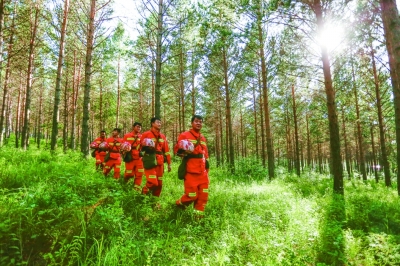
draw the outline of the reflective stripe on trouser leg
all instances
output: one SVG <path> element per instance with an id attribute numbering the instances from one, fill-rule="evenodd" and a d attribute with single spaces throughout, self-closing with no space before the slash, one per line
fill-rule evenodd
<path id="1" fill-rule="evenodd" d="M 120 173 L 121 163 L 119 162 L 115 162 L 114 166 L 113 164 L 114 172 L 114 177 L 115 179 L 119 179 L 120 177 Z"/>
<path id="2" fill-rule="evenodd" d="M 162 189 L 162 178 L 161 180 L 159 176 L 158 181 L 158 186 L 154 188 L 153 193 L 152 192 L 153 196 L 159 197 L 161 193 Z"/>
<path id="3" fill-rule="evenodd" d="M 144 171 L 143 164 L 141 160 L 133 160 L 135 161 L 135 165 L 133 170 L 135 175 L 135 182 L 134 180 L 135 188 L 140 187 L 142 183 L 142 177 L 144 173 Z"/>
<path id="4" fill-rule="evenodd" d="M 194 208 L 195 210 L 203 212 L 207 203 L 208 199 L 208 184 L 202 184 L 198 186 L 198 196 L 194 203 Z"/>
<path id="5" fill-rule="evenodd" d="M 189 205 L 196 200 L 198 196 L 198 192 L 196 187 L 189 187 L 185 186 L 185 193 L 177 202 L 179 201 L 182 204 L 187 206 Z"/>
<path id="6" fill-rule="evenodd" d="M 134 161 L 130 161 L 132 162 L 125 162 L 125 171 L 124 176 L 125 178 L 129 177 L 133 177 L 134 175 Z"/>
<path id="7" fill-rule="evenodd" d="M 155 168 L 151 168 L 153 169 L 145 169 L 144 172 L 146 180 L 146 183 L 142 190 L 143 195 L 144 194 L 147 194 L 149 191 L 154 189 L 158 186 L 158 182 L 156 173 Z"/>

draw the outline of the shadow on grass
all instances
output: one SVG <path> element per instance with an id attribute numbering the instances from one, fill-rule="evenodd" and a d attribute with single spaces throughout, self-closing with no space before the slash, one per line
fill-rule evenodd
<path id="1" fill-rule="evenodd" d="M 346 216 L 345 205 L 345 201 L 343 196 L 338 194 L 334 194 L 329 200 L 331 201 L 326 205 L 324 216 L 320 226 L 320 238 L 318 242 L 318 247 L 315 249 L 318 251 L 317 256 L 317 265 L 346 265 L 345 244 L 345 238 L 344 234 L 343 229 L 345 222 Z"/>

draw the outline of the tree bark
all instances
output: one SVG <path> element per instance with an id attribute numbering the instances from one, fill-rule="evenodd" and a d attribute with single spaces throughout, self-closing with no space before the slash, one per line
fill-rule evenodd
<path id="1" fill-rule="evenodd" d="M 351 171 L 350 160 L 348 144 L 347 138 L 347 134 L 345 117 L 344 108 L 342 104 L 342 125 L 343 135 L 345 150 L 345 156 L 346 168 L 348 175 L 348 179 L 351 179 Z"/>
<path id="2" fill-rule="evenodd" d="M 253 99 L 254 117 L 254 123 L 255 139 L 256 157 L 258 160 L 259 156 L 259 150 L 258 135 L 258 131 L 257 114 L 257 104 L 255 88 L 253 85 Z"/>
<path id="3" fill-rule="evenodd" d="M 227 142 L 229 150 L 229 165 L 230 171 L 233 175 L 234 174 L 235 170 L 235 164 L 234 143 L 232 124 L 231 106 L 231 102 L 228 75 L 228 69 L 227 54 L 225 44 L 222 48 L 223 63 L 224 77 L 225 96 L 226 98 L 226 119 L 228 134 L 228 140 Z"/>
<path id="4" fill-rule="evenodd" d="M 321 53 L 324 77 L 325 90 L 327 99 L 328 117 L 329 121 L 330 143 L 331 159 L 332 171 L 334 179 L 334 191 L 339 194 L 344 194 L 343 179 L 343 168 L 341 160 L 340 140 L 338 120 L 337 118 L 335 96 L 335 91 L 333 87 L 331 74 L 330 63 L 327 47 L 325 45 L 321 45 Z M 323 12 L 320 0 L 314 0 L 313 8 L 316 15 L 317 26 L 319 32 L 323 32 L 324 28 L 324 23 Z"/>
<path id="5" fill-rule="evenodd" d="M 64 59 L 64 52 L 65 40 L 68 18 L 69 0 L 64 0 L 64 11 L 62 24 L 61 28 L 61 32 L 59 48 L 59 53 L 57 69 L 57 73 L 55 91 L 54 102 L 53 115 L 52 126 L 51 147 L 52 152 L 57 148 L 58 128 L 59 110 L 61 90 L 61 85 L 62 71 Z"/>
<path id="6" fill-rule="evenodd" d="M 371 46 L 371 52 L 372 66 L 374 79 L 375 89 L 376 103 L 378 118 L 379 134 L 380 138 L 381 154 L 381 159 L 384 172 L 386 186 L 391 186 L 391 178 L 390 169 L 387 152 L 386 146 L 385 135 L 385 128 L 383 120 L 382 102 L 381 98 L 380 89 L 380 85 L 376 67 L 375 56 L 374 50 L 372 48 L 372 44 Z"/>
<path id="7" fill-rule="evenodd" d="M 69 81 L 68 76 L 68 72 L 67 72 L 65 84 L 64 93 L 64 107 L 63 118 L 64 116 L 63 123 L 63 151 L 65 154 L 68 148 L 68 116 L 69 112 L 68 103 L 69 103 L 68 90 Z"/>
<path id="8" fill-rule="evenodd" d="M 86 158 L 89 154 L 89 124 L 88 126 L 90 111 L 90 95 L 91 85 L 92 63 L 92 56 L 94 45 L 94 30 L 96 7 L 96 0 L 91 0 L 91 4 L 89 16 L 90 20 L 89 21 L 88 29 L 86 47 L 87 45 L 85 64 L 85 78 L 84 93 L 83 112 L 81 134 L 81 151 Z"/>
<path id="9" fill-rule="evenodd" d="M 15 19 L 16 15 L 14 15 L 12 21 L 10 36 L 8 46 L 7 54 L 8 54 L 6 70 L 4 83 L 3 94 L 3 99 L 1 111 L 0 122 L 0 146 L 4 145 L 3 144 L 3 140 L 4 136 L 3 131 L 4 121 L 6 113 L 5 114 L 7 100 L 9 97 L 8 88 L 10 80 L 11 72 L 11 61 L 13 53 L 13 46 L 15 30 Z M 0 2 L 0 36 L 2 36 L 2 20 L 4 5 L 4 1 L 2 0 Z M 2 43 L 0 38 L 0 46 L 2 46 Z M 0 62 L 1 60 L 1 53 L 0 55 Z"/>
<path id="10" fill-rule="evenodd" d="M 77 102 L 80 84 L 81 64 L 81 62 L 79 62 L 78 71 L 76 65 L 77 65 L 76 58 L 76 51 L 74 51 L 74 69 L 73 82 L 72 89 L 73 87 L 72 98 L 72 112 L 71 116 L 72 116 L 71 126 L 70 145 L 70 149 L 75 150 L 76 146 L 76 139 L 75 141 L 76 135 L 76 128 L 75 130 L 76 124 L 77 103 Z"/>
<path id="11" fill-rule="evenodd" d="M 399 14 L 395 0 L 380 0 L 381 13 L 384 29 L 384 34 L 386 41 L 386 45 L 388 53 L 390 70 L 394 100 L 395 118 L 396 132 L 397 154 L 396 158 L 397 166 L 397 184 L 398 194 L 400 197 L 400 168 L 399 170 L 400 162 L 400 79 L 400 21 Z M 389 180 L 385 180 L 386 185 L 390 184 Z"/>
<path id="12" fill-rule="evenodd" d="M 360 170 L 364 181 L 368 180 L 367 179 L 366 169 L 365 164 L 364 143 L 361 126 L 360 114 L 358 98 L 358 91 L 356 87 L 355 77 L 353 65 L 352 65 L 353 85 L 353 90 L 355 98 L 356 115 L 357 121 L 356 120 L 357 130 L 357 137 L 359 145 L 359 160 Z"/>
<path id="13" fill-rule="evenodd" d="M 35 54 L 36 36 L 38 26 L 39 16 L 39 6 L 35 6 L 35 15 L 33 24 L 31 24 L 31 33 L 29 47 L 28 63 L 27 76 L 27 81 L 26 90 L 24 112 L 24 119 L 22 133 L 22 138 L 21 142 L 22 148 L 26 150 L 29 144 L 30 119 L 31 99 L 31 94 L 33 79 L 34 57 Z"/>
<path id="14" fill-rule="evenodd" d="M 42 131 L 41 133 L 42 116 L 43 102 L 43 98 L 44 84 L 42 84 L 42 86 L 40 90 L 39 103 L 39 111 L 37 127 L 38 128 L 37 133 L 36 140 L 37 138 L 37 148 L 40 149 L 41 141 L 41 137 Z"/>
<path id="15" fill-rule="evenodd" d="M 292 85 L 292 101 L 293 115 L 295 131 L 295 163 L 296 173 L 299 177 L 301 173 L 300 162 L 299 143 L 298 127 L 297 108 L 295 98 L 295 94 L 294 85 Z"/>
<path id="16" fill-rule="evenodd" d="M 158 11 L 158 17 L 157 21 L 158 25 L 157 27 L 156 52 L 156 61 L 155 82 L 155 116 L 157 117 L 161 117 L 161 78 L 162 56 L 162 48 L 163 26 L 163 0 L 159 0 Z"/>
<path id="17" fill-rule="evenodd" d="M 118 58 L 117 75 L 117 103 L 116 118 L 116 122 L 115 127 L 118 128 L 119 126 L 120 107 L 120 55 Z"/>
<path id="18" fill-rule="evenodd" d="M 262 86 L 264 110 L 264 114 L 265 134 L 267 147 L 268 171 L 269 179 L 274 179 L 275 175 L 274 155 L 272 138 L 270 120 L 269 101 L 268 97 L 267 78 L 267 72 L 265 59 L 264 48 L 264 38 L 262 26 L 262 22 L 261 9 L 258 14 L 257 22 L 258 28 L 259 47 L 259 51 L 261 62 L 261 72 Z"/>

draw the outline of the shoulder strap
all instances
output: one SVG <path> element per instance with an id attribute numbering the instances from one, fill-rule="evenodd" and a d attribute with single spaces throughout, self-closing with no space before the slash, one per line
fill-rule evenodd
<path id="1" fill-rule="evenodd" d="M 159 142 L 159 138 L 160 137 L 161 133 L 160 133 L 159 137 L 157 137 L 156 136 L 154 133 L 155 132 L 149 131 L 152 133 L 156 140 L 155 146 L 157 147 Z"/>
<path id="2" fill-rule="evenodd" d="M 201 133 L 199 133 L 199 137 L 197 139 L 191 131 L 188 132 L 197 140 L 197 143 L 195 145 L 196 148 L 199 144 L 201 147 L 203 149 L 204 149 L 203 146 L 200 145 L 201 144 Z"/>

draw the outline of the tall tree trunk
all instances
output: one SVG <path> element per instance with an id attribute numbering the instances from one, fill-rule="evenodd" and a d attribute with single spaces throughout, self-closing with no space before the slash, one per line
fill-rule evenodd
<path id="1" fill-rule="evenodd" d="M 31 32 L 29 48 L 28 62 L 27 77 L 26 94 L 25 98 L 24 115 L 24 120 L 22 132 L 22 139 L 21 143 L 22 147 L 26 150 L 28 146 L 29 142 L 30 120 L 31 98 L 31 94 L 33 79 L 34 57 L 35 54 L 36 36 L 38 26 L 39 12 L 39 8 L 38 4 L 35 8 L 35 15 L 33 24 L 31 24 Z"/>
<path id="2" fill-rule="evenodd" d="M 359 160 L 360 170 L 364 181 L 367 181 L 367 177 L 365 164 L 364 143 L 361 126 L 360 114 L 358 98 L 358 91 L 356 87 L 355 77 L 353 65 L 352 65 L 353 85 L 353 90 L 355 98 L 355 102 L 357 121 L 356 120 L 357 130 L 357 134 L 359 146 L 359 156 L 360 162 Z"/>
<path id="3" fill-rule="evenodd" d="M 223 138 L 223 126 L 222 113 L 221 98 L 219 94 L 218 99 L 218 108 L 217 113 L 218 111 L 219 125 L 220 146 L 220 150 L 219 151 L 221 155 L 221 164 L 224 164 L 225 160 L 224 156 L 224 152 L 222 152 L 222 148 L 224 143 Z"/>
<path id="4" fill-rule="evenodd" d="M 196 103 L 195 98 L 196 94 L 195 81 L 195 74 L 194 59 L 194 55 L 192 54 L 192 86 L 191 96 L 192 108 L 192 115 L 195 115 L 196 113 Z"/>
<path id="5" fill-rule="evenodd" d="M 386 146 L 385 135 L 385 128 L 383 120 L 382 102 L 381 98 L 380 89 L 379 79 L 377 73 L 374 51 L 371 44 L 371 54 L 372 64 L 374 79 L 375 88 L 376 102 L 378 117 L 379 134 L 380 138 L 381 154 L 382 165 L 383 167 L 385 179 L 385 185 L 389 187 L 391 186 L 391 178 L 390 169 L 387 152 Z"/>
<path id="6" fill-rule="evenodd" d="M 295 97 L 294 85 L 292 85 L 292 101 L 293 115 L 295 131 L 295 163 L 296 173 L 299 177 L 301 173 L 300 162 L 299 143 L 299 142 L 297 114 L 297 108 L 296 104 Z"/>
<path id="7" fill-rule="evenodd" d="M 140 100 L 139 105 L 139 120 L 142 124 L 143 122 L 143 110 L 144 106 L 142 105 L 144 105 L 143 101 L 144 103 L 143 90 L 143 81 L 141 77 L 139 79 L 139 102 Z"/>
<path id="8" fill-rule="evenodd" d="M 15 142 L 16 148 L 19 148 L 19 142 L 20 126 L 21 108 L 21 100 L 23 88 L 23 86 L 22 81 L 23 83 L 22 75 L 22 71 L 20 71 L 20 84 L 18 92 L 17 106 L 16 111 L 16 117 L 15 122 L 16 120 L 15 127 L 15 132 L 16 144 Z"/>
<path id="9" fill-rule="evenodd" d="M 312 163 L 312 159 L 311 150 L 312 149 L 311 144 L 311 136 L 309 126 L 309 114 L 307 111 L 306 120 L 307 140 L 307 164 L 308 168 L 310 168 Z"/>
<path id="10" fill-rule="evenodd" d="M 182 124 L 181 131 L 183 132 L 185 129 L 186 124 L 185 123 L 185 97 L 184 78 L 184 63 L 183 54 L 183 50 L 181 47 L 181 50 L 179 58 L 180 69 L 179 71 L 180 85 L 179 83 L 180 91 L 180 104 L 181 110 Z"/>
<path id="11" fill-rule="evenodd" d="M 340 147 L 340 141 L 339 128 L 336 110 L 335 91 L 333 87 L 331 74 L 330 63 L 327 47 L 325 45 L 321 45 L 321 53 L 323 68 L 324 77 L 325 89 L 327 100 L 327 104 L 329 124 L 330 139 L 331 161 L 332 169 L 334 180 L 334 191 L 340 194 L 344 194 L 343 179 L 343 168 L 341 160 Z M 323 33 L 324 27 L 324 21 L 322 8 L 320 0 L 314 0 L 314 5 L 313 5 L 316 16 L 318 31 Z"/>
<path id="12" fill-rule="evenodd" d="M 163 0 L 159 0 L 158 11 L 158 17 L 157 21 L 158 25 L 157 27 L 156 50 L 156 61 L 155 82 L 155 116 L 157 117 L 161 117 L 161 78 L 162 56 L 162 48 L 163 26 Z"/>
<path id="13" fill-rule="evenodd" d="M 342 104 L 342 125 L 343 135 L 345 150 L 345 155 L 346 169 L 348 174 L 348 178 L 351 179 L 351 173 L 350 158 L 348 145 L 347 136 L 346 124 L 345 117 L 344 108 Z"/>
<path id="14" fill-rule="evenodd" d="M 226 98 L 226 119 L 228 134 L 228 141 L 227 141 L 229 152 L 229 164 L 230 172 L 233 174 L 235 171 L 235 160 L 233 135 L 231 111 L 231 102 L 228 75 L 228 69 L 227 54 L 225 44 L 222 48 L 223 63 L 224 77 L 225 96 Z"/>
<path id="15" fill-rule="evenodd" d="M 68 124 L 69 104 L 68 89 L 69 81 L 68 72 L 66 72 L 66 79 L 64 91 L 64 110 L 63 115 L 64 119 L 63 120 L 63 151 L 65 154 L 68 148 Z"/>
<path id="16" fill-rule="evenodd" d="M 37 133 L 37 148 L 40 149 L 41 139 L 42 130 L 41 132 L 42 117 L 43 101 L 43 97 L 44 85 L 43 83 L 42 86 L 40 90 L 39 103 L 39 111 L 37 127 L 38 128 Z"/>
<path id="17" fill-rule="evenodd" d="M 90 17 L 88 28 L 87 40 L 86 44 L 87 48 L 86 52 L 85 69 L 85 79 L 84 92 L 83 113 L 81 133 L 81 151 L 84 156 L 89 156 L 89 124 L 88 126 L 90 111 L 89 107 L 90 99 L 91 82 L 92 64 L 92 55 L 94 43 L 94 28 L 96 8 L 96 0 L 91 0 L 91 4 L 89 17 Z"/>
<path id="18" fill-rule="evenodd" d="M 400 21 L 399 14 L 395 0 L 380 0 L 381 13 L 384 29 L 384 34 L 386 41 L 386 45 L 388 52 L 390 71 L 394 100 L 395 118 L 396 132 L 397 154 L 396 158 L 397 166 L 397 184 L 398 194 L 400 197 L 400 168 L 399 170 L 400 162 Z M 390 180 L 385 180 L 386 185 L 390 184 Z"/>
<path id="19" fill-rule="evenodd" d="M 118 127 L 119 125 L 120 107 L 120 55 L 118 58 L 117 77 L 117 102 L 116 119 L 116 123 L 115 127 Z"/>
<path id="20" fill-rule="evenodd" d="M 268 174 L 270 179 L 274 179 L 275 175 L 274 155 L 272 137 L 270 121 L 269 102 L 268 96 L 267 79 L 267 72 L 264 51 L 264 36 L 262 26 L 262 20 L 261 9 L 258 14 L 257 22 L 258 28 L 259 47 L 259 51 L 261 62 L 261 72 L 262 86 L 264 110 L 264 114 L 265 134 L 267 147 L 268 167 Z M 260 9 L 262 8 L 260 5 Z"/>
<path id="21" fill-rule="evenodd" d="M 152 98 L 151 106 L 152 110 L 152 117 L 156 116 L 155 115 L 155 74 L 154 65 L 152 65 L 151 72 L 151 82 Z"/>
<path id="22" fill-rule="evenodd" d="M 373 173 L 374 171 L 375 180 L 378 184 L 379 181 L 379 178 L 377 168 L 376 152 L 375 148 L 375 144 L 373 128 L 373 124 L 371 124 L 370 127 L 371 142 L 372 150 L 372 166 L 371 166 Z"/>
<path id="23" fill-rule="evenodd" d="M 62 24 L 61 28 L 61 32 L 59 48 L 59 53 L 57 69 L 57 73 L 55 90 L 54 103 L 53 114 L 52 127 L 51 146 L 51 150 L 54 151 L 57 147 L 58 128 L 59 112 L 59 108 L 61 93 L 61 84 L 62 72 L 64 57 L 64 49 L 66 32 L 68 19 L 69 0 L 64 0 L 64 11 Z"/>
<path id="24" fill-rule="evenodd" d="M 259 157 L 259 150 L 258 135 L 257 110 L 257 106 L 256 95 L 255 88 L 253 85 L 253 99 L 254 117 L 254 124 L 255 138 L 256 156 L 257 160 Z"/>
<path id="25" fill-rule="evenodd" d="M 78 69 L 77 71 L 76 62 L 76 51 L 74 51 L 74 73 L 73 82 L 72 89 L 73 87 L 72 100 L 72 112 L 71 117 L 72 115 L 71 128 L 70 145 L 70 149 L 75 150 L 76 148 L 76 142 L 75 138 L 76 134 L 76 128 L 75 130 L 76 124 L 77 103 L 79 89 L 80 85 L 81 65 L 81 60 L 79 63 Z"/>
<path id="26" fill-rule="evenodd" d="M 16 16 L 14 14 L 12 21 L 7 53 L 8 54 L 6 70 L 4 83 L 3 94 L 3 99 L 1 111 L 0 122 L 0 146 L 4 145 L 3 144 L 3 129 L 4 121 L 6 113 L 5 114 L 6 108 L 6 104 L 7 100 L 9 97 L 8 88 L 10 80 L 11 72 L 11 61 L 13 53 L 13 47 L 15 28 L 15 18 Z M 2 46 L 2 21 L 4 5 L 4 1 L 0 0 L 0 46 Z M 2 60 L 1 57 L 2 56 L 0 53 L 0 61 Z"/>
<path id="27" fill-rule="evenodd" d="M 264 114 L 264 106 L 263 102 L 264 100 L 262 96 L 261 74 L 260 68 L 259 64 L 258 66 L 258 76 L 259 96 L 259 106 L 260 110 L 259 111 L 260 115 L 261 127 L 261 150 L 262 164 L 265 169 L 266 166 L 266 148 L 265 139 Z"/>

